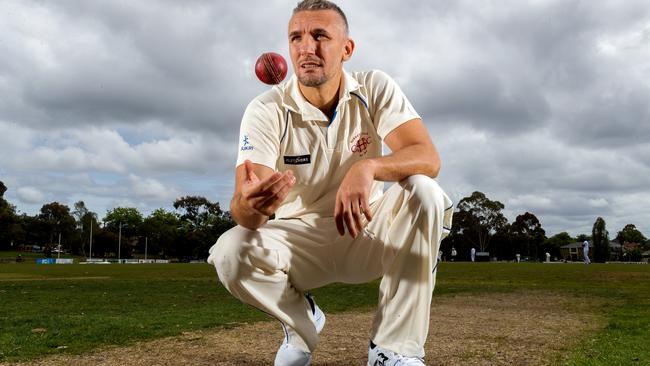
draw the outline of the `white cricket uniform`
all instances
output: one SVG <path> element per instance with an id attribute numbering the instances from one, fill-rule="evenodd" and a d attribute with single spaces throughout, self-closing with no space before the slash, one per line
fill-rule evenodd
<path id="1" fill-rule="evenodd" d="M 299 90 L 296 76 L 255 98 L 246 108 L 241 126 L 238 166 L 247 159 L 279 171 L 293 170 L 297 182 L 276 213 L 276 218 L 254 231 L 238 226 L 223 234 L 210 250 L 209 262 L 215 265 L 220 280 L 235 297 L 272 315 L 283 323 L 288 342 L 306 351 L 315 350 L 318 338 L 303 291 L 335 282 L 364 283 L 383 276 L 380 286 L 380 298 L 371 336 L 375 344 L 405 355 L 423 357 L 429 322 L 431 296 L 435 283 L 434 265 L 440 241 L 448 233 L 452 216 L 452 202 L 434 180 L 422 175 L 412 176 L 392 186 L 384 193 L 383 182 L 374 182 L 370 200 L 373 219 L 356 239 L 338 234 L 333 216 L 336 194 L 340 183 L 351 166 L 358 160 L 382 156 L 382 140 L 396 127 L 419 116 L 395 82 L 382 71 L 345 73 L 337 107 L 332 120 L 306 100 Z"/>
<path id="2" fill-rule="evenodd" d="M 589 251 L 589 243 L 588 241 L 584 241 L 583 244 L 583 259 L 585 264 L 590 264 Z"/>

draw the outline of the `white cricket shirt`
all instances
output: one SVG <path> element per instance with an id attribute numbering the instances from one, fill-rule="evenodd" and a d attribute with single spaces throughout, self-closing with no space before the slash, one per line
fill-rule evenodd
<path id="1" fill-rule="evenodd" d="M 308 219 L 333 216 L 336 194 L 340 183 L 351 166 L 358 160 L 382 156 L 382 141 L 392 130 L 405 122 L 420 117 L 396 83 L 384 72 L 375 70 L 366 72 L 344 73 L 343 83 L 335 113 L 331 120 L 321 111 L 306 100 L 299 90 L 297 77 L 293 75 L 289 80 L 274 87 L 252 100 L 245 110 L 241 125 L 237 167 L 247 159 L 278 171 L 292 170 L 296 178 L 296 183 L 284 202 L 276 212 L 276 218 L 299 218 Z M 382 196 L 383 182 L 375 181 L 371 193 L 371 203 Z"/>

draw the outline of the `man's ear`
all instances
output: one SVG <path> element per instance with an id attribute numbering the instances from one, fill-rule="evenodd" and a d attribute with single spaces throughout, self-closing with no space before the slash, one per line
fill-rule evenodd
<path id="1" fill-rule="evenodd" d="M 348 38 L 344 47 L 344 51 L 342 61 L 348 61 L 352 56 L 354 49 L 355 45 L 354 41 L 350 38 Z"/>

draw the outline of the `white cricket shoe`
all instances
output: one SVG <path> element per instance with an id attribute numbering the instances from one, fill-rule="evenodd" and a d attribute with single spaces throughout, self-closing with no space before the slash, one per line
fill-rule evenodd
<path id="1" fill-rule="evenodd" d="M 311 362 L 311 353 L 302 350 L 286 342 L 288 341 L 286 336 L 276 355 L 274 366 L 310 366 Z M 315 302 L 311 294 L 305 294 L 306 298 L 311 308 L 313 317 L 313 321 L 317 331 L 320 334 L 325 324 L 326 319 L 325 315 Z"/>
<path id="2" fill-rule="evenodd" d="M 425 366 L 425 365 L 422 359 L 415 357 L 407 357 L 385 349 L 378 346 L 371 341 L 368 352 L 368 366 Z"/>

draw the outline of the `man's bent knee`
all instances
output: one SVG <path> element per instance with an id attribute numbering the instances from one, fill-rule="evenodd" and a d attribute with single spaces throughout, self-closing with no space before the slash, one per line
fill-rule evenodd
<path id="1" fill-rule="evenodd" d="M 417 200 L 420 205 L 430 213 L 440 213 L 446 209 L 448 199 L 444 192 L 435 180 L 427 176 L 418 174 L 410 176 L 403 181 L 402 183 L 405 189 L 411 191 L 412 193 L 411 199 Z"/>
<path id="2" fill-rule="evenodd" d="M 226 288 L 230 289 L 231 285 L 239 280 L 239 273 L 242 260 L 242 253 L 244 244 L 242 240 L 241 230 L 246 230 L 237 226 L 222 234 L 214 245 L 210 249 L 210 254 L 207 262 L 215 266 L 219 279 Z"/>

